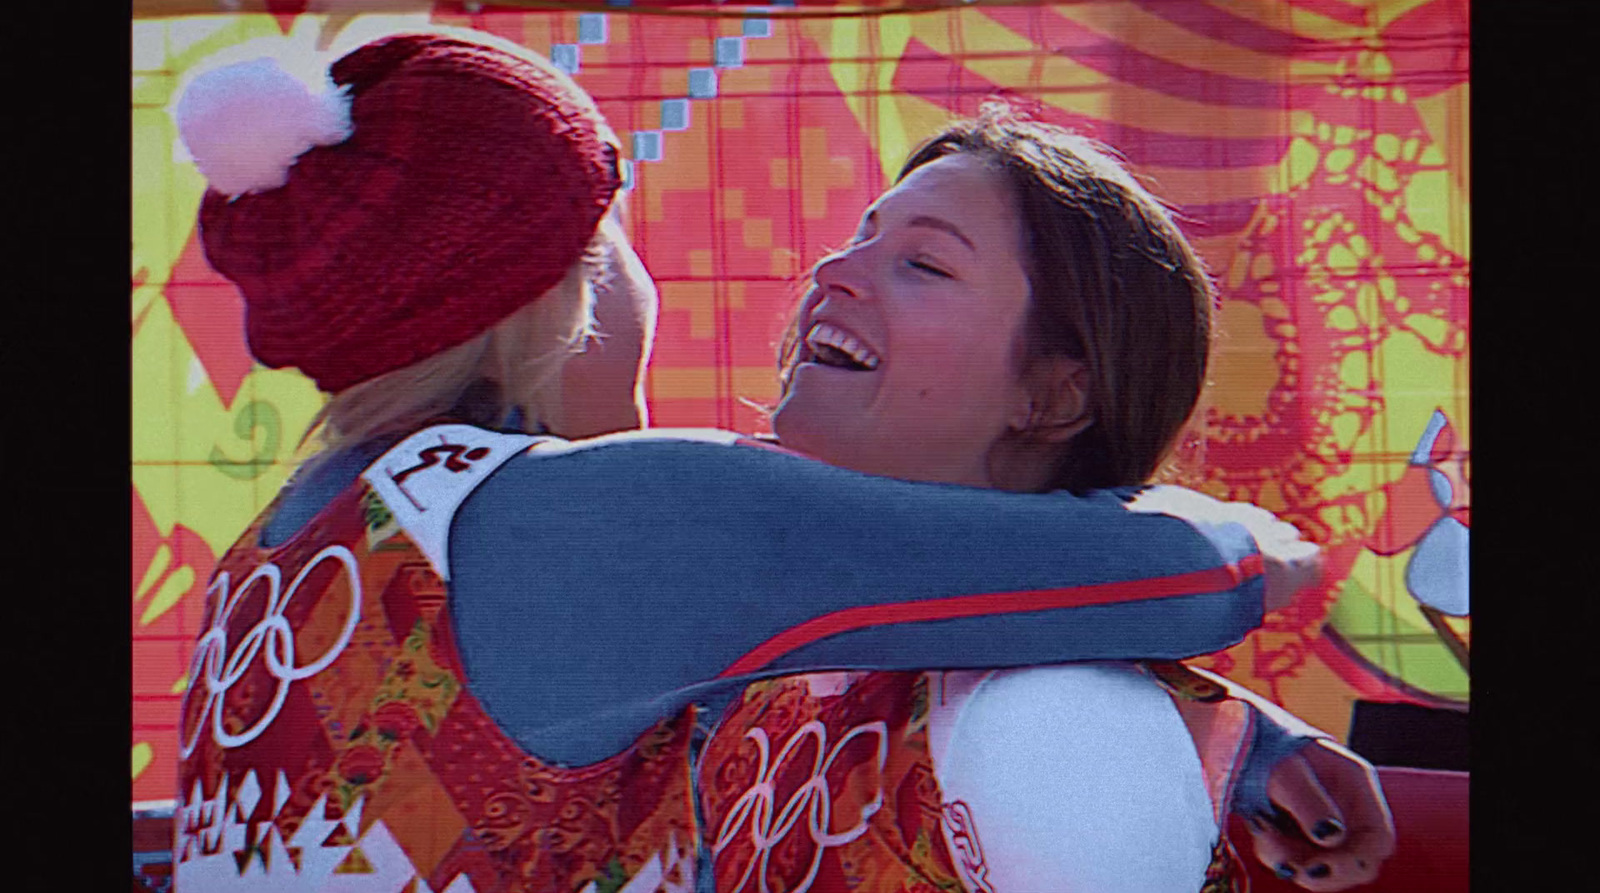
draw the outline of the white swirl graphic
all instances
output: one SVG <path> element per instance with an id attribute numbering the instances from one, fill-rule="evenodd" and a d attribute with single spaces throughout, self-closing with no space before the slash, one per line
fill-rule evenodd
<path id="1" fill-rule="evenodd" d="M 995 893 L 987 878 L 988 868 L 977 834 L 970 807 L 963 801 L 957 800 L 943 805 L 941 813 L 947 830 L 953 861 L 960 872 L 967 888 L 974 893 Z"/>
<path id="2" fill-rule="evenodd" d="M 190 684 L 183 705 L 204 685 L 206 701 L 193 728 L 180 743 L 180 756 L 185 759 L 193 752 L 209 713 L 213 739 L 223 748 L 237 747 L 257 738 L 276 717 L 286 699 L 290 683 L 313 675 L 328 667 L 347 646 L 360 619 L 361 588 L 358 565 L 352 551 L 336 544 L 320 550 L 297 574 L 286 591 L 281 588 L 282 571 L 270 561 L 254 570 L 229 594 L 229 574 L 221 571 L 209 591 L 218 594 L 217 609 L 211 624 L 197 644 L 189 669 Z M 294 634 L 283 614 L 303 581 L 315 567 L 327 559 L 338 559 L 348 574 L 351 602 L 349 615 L 338 640 L 313 663 L 295 666 Z M 241 679 L 265 644 L 265 668 L 279 681 L 271 704 L 257 722 L 236 735 L 223 729 L 223 701 L 229 689 Z M 265 581 L 269 588 L 267 607 L 261 620 L 229 652 L 226 632 L 228 620 L 243 597 L 259 581 Z"/>
<path id="3" fill-rule="evenodd" d="M 745 735 L 755 741 L 759 751 L 757 780 L 736 800 L 721 827 L 712 851 L 714 857 L 722 852 L 750 819 L 749 837 L 756 852 L 731 893 L 743 890 L 753 871 L 758 874 L 759 893 L 770 893 L 765 874 L 771 851 L 799 821 L 802 811 L 806 812 L 808 831 L 817 848 L 806 876 L 788 893 L 806 893 L 817 875 L 825 849 L 848 843 L 866 832 L 869 819 L 883 804 L 881 785 L 872 802 L 863 807 L 859 823 L 839 833 L 830 833 L 832 796 L 825 776 L 844 746 L 861 734 L 874 734 L 878 737 L 877 766 L 880 773 L 886 764 L 888 740 L 886 722 L 878 721 L 855 726 L 828 751 L 826 727 L 815 719 L 800 727 L 783 746 L 775 760 L 769 762 L 770 746 L 766 732 L 758 727 Z M 816 740 L 816 755 L 809 779 L 799 787 L 789 801 L 774 816 L 775 778 L 789 757 L 808 736 Z"/>

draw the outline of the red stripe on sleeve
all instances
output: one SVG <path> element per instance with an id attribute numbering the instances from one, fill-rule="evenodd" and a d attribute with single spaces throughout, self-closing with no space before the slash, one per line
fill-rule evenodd
<path id="1" fill-rule="evenodd" d="M 987 615 L 1028 612 L 1228 591 L 1265 572 L 1260 555 L 1250 555 L 1235 564 L 1166 577 L 1056 589 L 983 594 L 848 608 L 817 617 L 774 635 L 726 668 L 718 678 L 741 675 L 759 670 L 786 654 L 824 638 L 867 627 Z"/>

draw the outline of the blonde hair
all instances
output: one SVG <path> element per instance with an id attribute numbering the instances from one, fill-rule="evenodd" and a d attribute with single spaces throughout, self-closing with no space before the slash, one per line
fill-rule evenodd
<path id="1" fill-rule="evenodd" d="M 470 417 L 459 420 L 486 425 L 498 425 L 513 409 L 521 409 L 524 430 L 537 430 L 558 412 L 562 366 L 594 336 L 594 288 L 607 248 L 598 235 L 587 251 L 559 283 L 475 338 L 425 359 L 334 393 L 312 422 L 300 445 L 312 445 L 317 455 L 310 462 L 382 436 L 410 433 L 428 421 L 459 413 L 464 402 L 475 401 Z M 473 392 L 487 385 L 495 386 L 490 396 Z"/>

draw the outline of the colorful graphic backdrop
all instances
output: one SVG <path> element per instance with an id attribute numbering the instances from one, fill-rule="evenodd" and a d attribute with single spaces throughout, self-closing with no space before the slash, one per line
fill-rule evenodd
<path id="1" fill-rule="evenodd" d="M 774 398 L 773 346 L 802 268 L 851 235 L 859 215 L 921 136 L 992 95 L 1006 95 L 1118 147 L 1159 193 L 1177 205 L 1222 286 L 1222 338 L 1205 414 L 1204 489 L 1220 497 L 1255 501 L 1294 522 L 1328 548 L 1329 578 L 1231 651 L 1200 660 L 1342 736 L 1353 700 L 1364 698 L 1466 707 L 1470 629 L 1466 554 L 1470 498 L 1467 10 L 1465 0 L 1135 0 L 1057 3 L 776 4 L 768 8 L 617 0 L 606 4 L 464 4 L 138 0 L 133 29 L 132 484 L 133 800 L 173 797 L 176 715 L 212 564 L 287 478 L 321 397 L 301 375 L 254 366 L 243 343 L 240 297 L 203 262 L 194 228 L 203 182 L 178 141 L 169 110 L 191 72 L 255 52 L 315 65 L 381 31 L 434 22 L 491 31 L 551 56 L 593 94 L 628 146 L 630 232 L 662 290 L 663 314 L 648 388 L 656 424 L 761 430 L 755 405 Z"/>

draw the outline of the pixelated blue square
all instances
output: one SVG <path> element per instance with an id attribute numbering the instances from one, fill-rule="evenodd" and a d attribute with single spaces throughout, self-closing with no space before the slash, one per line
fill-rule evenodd
<path id="1" fill-rule="evenodd" d="M 606 14 L 602 13 L 586 13 L 580 15 L 578 19 L 578 43 L 591 45 L 604 44 L 607 40 L 608 30 Z"/>
<path id="2" fill-rule="evenodd" d="M 607 0 L 607 4 L 614 7 L 626 7 L 631 6 L 632 0 Z"/>
<path id="3" fill-rule="evenodd" d="M 716 40 L 714 52 L 714 64 L 720 68 L 735 68 L 742 67 L 744 59 L 743 46 L 743 37 L 721 37 Z"/>
<path id="4" fill-rule="evenodd" d="M 697 99 L 705 99 L 714 98 L 717 94 L 717 76 L 714 68 L 696 68 L 689 71 L 688 87 L 689 97 Z"/>
<path id="5" fill-rule="evenodd" d="M 574 44 L 555 44 L 551 46 L 550 59 L 556 68 L 569 74 L 575 74 L 579 71 L 580 59 L 579 45 Z"/>
<path id="6" fill-rule="evenodd" d="M 682 131 L 688 129 L 690 118 L 689 99 L 672 99 L 663 101 L 661 107 L 661 126 L 664 131 Z"/>
<path id="7" fill-rule="evenodd" d="M 660 161 L 662 157 L 662 131 L 640 131 L 633 134 L 633 156 L 635 161 Z"/>
<path id="8" fill-rule="evenodd" d="M 771 36 L 771 20 L 762 18 L 748 18 L 743 20 L 742 31 L 744 37 L 755 38 L 765 38 Z"/>

